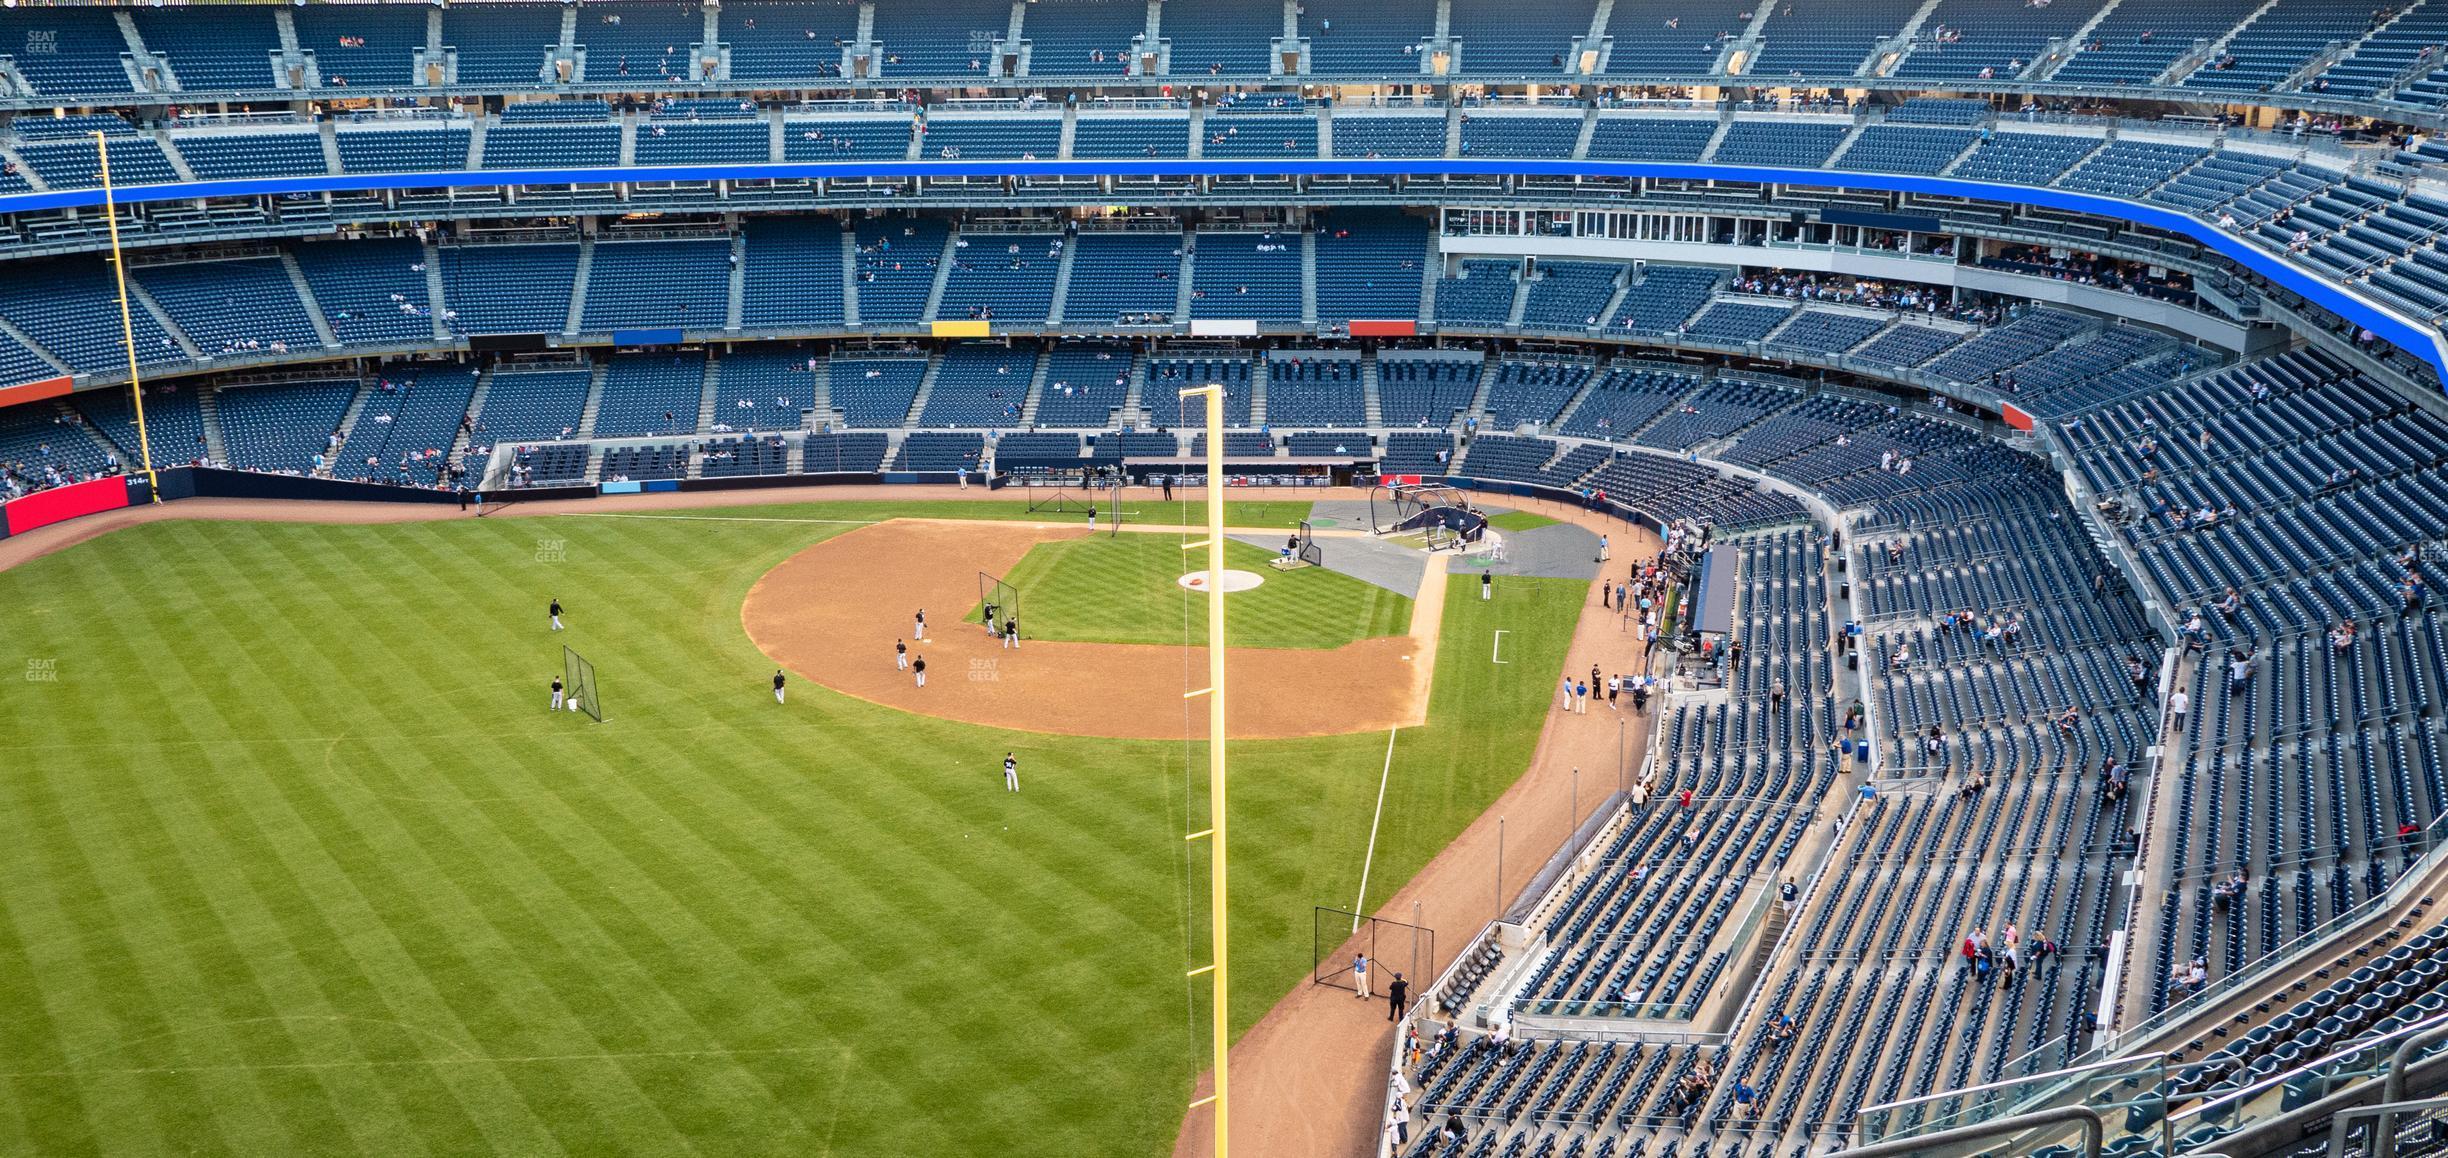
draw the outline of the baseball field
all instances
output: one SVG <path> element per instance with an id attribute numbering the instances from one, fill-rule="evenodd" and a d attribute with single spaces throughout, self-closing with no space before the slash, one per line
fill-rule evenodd
<path id="1" fill-rule="evenodd" d="M 1205 882 L 1181 836 L 1204 822 L 1205 749 L 1195 739 L 1131 737 L 1127 696 L 1060 648 L 1161 648 L 1179 668 L 1179 542 L 1153 531 L 1089 541 L 1075 524 L 1042 529 L 1012 502 L 851 503 L 359 525 L 166 521 L 131 526 L 0 575 L 0 1154 L 1157 1155 L 1170 1147 L 1205 1055 L 1203 988 L 1183 975 L 1205 959 Z M 1396 735 L 1367 900 L 1387 897 L 1491 802 L 1527 765 L 1588 586 L 1573 580 L 1509 579 L 1497 600 L 1415 601 L 1327 572 L 1267 574 L 1234 661 L 1261 672 L 1276 648 L 1399 664 L 1366 648 L 1431 660 L 1423 722 Z M 1389 736 L 1377 726 L 1234 744 L 1234 1022 L 1245 1027 L 1308 975 L 1312 905 L 1349 905 L 1358 888 Z M 970 543 L 994 555 L 1050 636 L 1009 655 L 985 653 L 969 599 L 929 608 L 946 657 L 926 700 L 899 682 L 890 653 L 913 608 L 876 592 L 975 590 L 974 568 L 944 575 Z M 607 723 L 544 708 L 566 644 L 597 666 Z M 1306 503 L 1229 504 L 1233 525 L 1281 534 Z M 1023 792 L 1003 791 L 1004 753 L 1020 760 Z M 777 664 L 794 671 L 787 705 L 769 692 Z M 1177 704 L 1169 675 L 1133 693 Z M 557 597 L 569 628 L 551 632 L 544 606 Z"/>

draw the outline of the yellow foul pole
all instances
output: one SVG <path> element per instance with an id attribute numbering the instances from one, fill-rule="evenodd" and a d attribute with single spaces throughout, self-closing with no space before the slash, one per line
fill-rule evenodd
<path id="1" fill-rule="evenodd" d="M 1211 973 L 1213 1093 L 1191 1107 L 1212 1103 L 1213 1158 L 1229 1158 L 1227 921 L 1226 758 L 1224 552 L 1224 388 L 1220 383 L 1182 390 L 1182 397 L 1204 395 L 1206 404 L 1207 538 L 1190 546 L 1205 546 L 1207 553 L 1209 687 L 1186 696 L 1205 696 L 1209 702 L 1210 827 L 1185 839 L 1210 841 L 1212 963 L 1190 974 Z"/>
<path id="2" fill-rule="evenodd" d="M 150 455 L 148 430 L 144 413 L 139 355 L 133 334 L 132 315 L 124 259 L 116 220 L 115 193 L 107 153 L 107 138 L 105 132 L 92 133 L 96 144 L 113 270 L 116 279 L 119 309 L 137 432 L 139 437 L 140 464 L 152 492 L 152 501 L 159 502 L 158 482 Z"/>

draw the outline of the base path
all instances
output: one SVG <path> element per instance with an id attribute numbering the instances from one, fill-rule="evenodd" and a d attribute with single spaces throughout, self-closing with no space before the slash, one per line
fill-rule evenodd
<path id="1" fill-rule="evenodd" d="M 1640 768 L 1652 718 L 1593 702 L 1585 715 L 1551 710 L 1525 775 L 1373 914 L 1402 923 L 1416 921 L 1435 930 L 1439 968 L 1499 914 L 1499 896 L 1507 904 L 1576 829 L 1574 769 L 1579 767 L 1578 802 L 1583 814 L 1595 813 L 1614 789 L 1619 743 L 1628 768 Z M 1302 982 L 1232 1046 L 1232 1151 L 1236 1158 L 1364 1158 L 1377 1152 L 1395 1024 L 1388 1020 L 1381 976 L 1374 1000 L 1360 1001 L 1351 989 Z M 1562 671 L 1586 673 L 1593 663 L 1608 671 L 1646 670 L 1636 638 L 1622 631 L 1618 614 L 1599 605 L 1593 580 Z M 1614 537 L 1615 551 L 1601 573 L 1618 579 L 1660 547 L 1654 534 L 1573 506 L 1508 496 L 1502 502 Z M 1205 1158 L 1212 1154 L 1212 1120 L 1204 1109 L 1187 1114 L 1173 1150 L 1175 1158 Z M 1501 816 L 1504 881 L 1495 879 Z M 1420 996 L 1435 978 L 1413 977 L 1413 995 Z M 1202 1076 L 1196 1098 L 1212 1092 L 1208 1076 Z M 1349 945 L 1333 950 L 1348 960 Z M 1413 1122 L 1414 1141 L 1425 1123 Z"/>
<path id="2" fill-rule="evenodd" d="M 742 622 L 751 639 L 778 663 L 832 690 L 902 710 L 984 725 L 1066 735 L 1166 739 L 1206 737 L 1207 710 L 1183 694 L 1207 683 L 1205 647 L 1025 640 L 1012 650 L 962 618 L 975 606 L 977 573 L 1006 574 L 1038 543 L 1087 536 L 1085 528 L 1012 522 L 897 519 L 844 532 L 809 547 L 760 578 L 743 602 Z M 1336 649 L 1230 649 L 1231 692 L 1228 727 L 1236 740 L 1322 735 L 1413 726 L 1425 720 L 1444 585 L 1443 559 L 1432 557 L 1412 617 L 1414 635 L 1363 640 Z M 896 639 L 927 660 L 928 685 L 922 688 L 893 661 Z M 919 607 L 929 612 L 928 639 L 910 637 Z"/>

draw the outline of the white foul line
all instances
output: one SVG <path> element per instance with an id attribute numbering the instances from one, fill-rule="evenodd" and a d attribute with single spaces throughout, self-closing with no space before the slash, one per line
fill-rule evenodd
<path id="1" fill-rule="evenodd" d="M 1508 630 L 1497 630 L 1494 634 L 1494 644 L 1491 655 L 1492 663 L 1501 664 L 1508 663 L 1499 658 L 1501 647 L 1501 638 Z"/>
<path id="2" fill-rule="evenodd" d="M 1360 881 L 1359 892 L 1353 907 L 1354 919 L 1352 931 L 1356 933 L 1361 919 L 1367 881 L 1373 861 L 1374 846 L 1382 816 L 1383 807 L 1396 735 L 1399 729 L 1389 729 L 1388 745 L 1385 758 L 1367 852 L 1364 858 L 1363 872 Z"/>

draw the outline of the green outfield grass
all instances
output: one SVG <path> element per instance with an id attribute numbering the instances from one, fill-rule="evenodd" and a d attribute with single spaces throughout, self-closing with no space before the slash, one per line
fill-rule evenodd
<path id="1" fill-rule="evenodd" d="M 1178 585 L 1181 574 L 1205 567 L 1205 551 L 1185 551 L 1174 536 L 1130 533 L 1039 543 L 1003 580 L 1020 591 L 1020 622 L 1024 636 L 1044 640 L 1175 645 L 1206 640 L 1207 596 Z M 1258 588 L 1228 595 L 1227 629 L 1230 646 L 1265 648 L 1334 648 L 1361 639 L 1404 634 L 1409 630 L 1412 599 L 1321 567 L 1278 572 L 1268 565 L 1278 554 L 1236 541 L 1225 542 L 1226 568 L 1255 572 L 1264 580 Z M 966 621 L 982 622 L 982 606 L 972 606 Z"/>
<path id="2" fill-rule="evenodd" d="M 1525 531 L 1556 524 L 1558 520 L 1532 512 L 1522 511 L 1508 511 L 1492 516 L 1488 521 L 1490 526 L 1502 531 Z"/>
<path id="3" fill-rule="evenodd" d="M 0 1154 L 59 1155 L 541 1154 L 1159 1155 L 1169 1147 L 1204 1051 L 1202 993 L 1183 973 L 1204 959 L 1203 854 L 1180 837 L 1205 823 L 1201 745 L 1043 737 L 918 718 L 795 683 L 788 707 L 774 705 L 738 608 L 752 581 L 793 552 L 852 525 L 765 521 L 793 508 L 748 508 L 717 521 L 566 516 L 359 527 L 171 521 L 121 531 L 0 575 L 8 685 L 0 711 Z M 1527 763 L 1586 584 L 1512 579 L 1495 602 L 1448 601 L 1431 724 L 1399 735 L 1369 895 L 1382 899 L 1483 809 Z M 1387 738 L 1363 735 L 1235 745 L 1235 1025 L 1245 1027 L 1309 971 L 1310 905 L 1352 902 Z M 565 642 L 595 662 L 610 723 L 543 711 Z M 1021 757 L 1027 792 L 999 791 L 1004 751 Z M 544 600 L 566 604 L 568 632 L 545 630 Z M 1487 661 L 1500 627 L 1508 665 Z"/>

